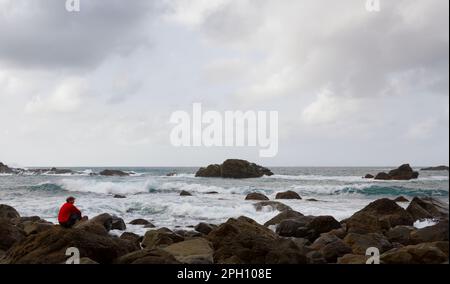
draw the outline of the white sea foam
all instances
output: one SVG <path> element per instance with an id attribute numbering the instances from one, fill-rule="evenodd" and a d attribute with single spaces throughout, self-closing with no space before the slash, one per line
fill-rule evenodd
<path id="1" fill-rule="evenodd" d="M 420 229 L 431 226 L 436 225 L 438 222 L 432 219 L 427 219 L 423 220 L 418 220 L 414 223 L 414 227 L 418 229 Z"/>
<path id="2" fill-rule="evenodd" d="M 373 182 L 382 183 L 393 183 L 408 182 L 408 181 L 396 180 L 384 180 L 366 179 L 360 176 L 334 176 L 312 175 L 282 175 L 278 174 L 270 176 L 265 176 L 262 178 L 273 179 L 289 180 L 308 181 L 335 181 L 350 182 L 354 182 L 375 183 Z M 408 180 L 409 182 L 425 181 L 444 181 L 449 180 L 449 176 L 430 176 L 428 177 L 420 177 L 417 179 Z"/>

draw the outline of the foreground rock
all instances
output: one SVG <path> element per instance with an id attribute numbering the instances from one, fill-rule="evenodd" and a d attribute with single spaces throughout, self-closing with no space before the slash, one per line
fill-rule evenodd
<path id="1" fill-rule="evenodd" d="M 25 238 L 25 232 L 21 229 L 15 226 L 10 220 L 6 219 L 0 219 L 0 251 L 6 251 L 11 248 L 14 244 L 20 241 Z"/>
<path id="2" fill-rule="evenodd" d="M 175 258 L 174 256 L 167 252 L 161 249 L 144 249 L 127 254 L 120 257 L 113 262 L 116 264 L 181 264 Z"/>
<path id="3" fill-rule="evenodd" d="M 269 198 L 263 194 L 259 193 L 251 193 L 246 196 L 245 200 L 269 200 Z"/>
<path id="4" fill-rule="evenodd" d="M 409 213 L 394 201 L 386 198 L 374 201 L 361 210 L 357 212 L 349 218 L 342 222 L 346 224 L 348 232 L 363 234 L 370 233 L 381 233 L 399 225 L 413 226 L 414 221 Z"/>
<path id="5" fill-rule="evenodd" d="M 449 167 L 447 166 L 442 165 L 442 166 L 431 167 L 423 168 L 422 167 L 421 171 L 449 171 Z"/>
<path id="6" fill-rule="evenodd" d="M 152 249 L 159 248 L 171 245 L 175 243 L 181 242 L 185 240 L 184 239 L 183 237 L 177 234 L 166 228 L 162 228 L 160 229 L 147 231 L 142 242 L 142 246 L 147 249 Z"/>
<path id="7" fill-rule="evenodd" d="M 400 196 L 396 198 L 393 200 L 396 202 L 409 202 L 409 200 L 402 196 Z"/>
<path id="8" fill-rule="evenodd" d="M 389 173 L 382 172 L 377 174 L 374 178 L 376 180 L 406 180 L 417 179 L 419 175 L 419 173 L 413 170 L 409 164 L 404 164 L 399 167 L 399 168 L 389 171 Z M 371 178 L 372 175 L 368 174 L 365 178 Z"/>
<path id="9" fill-rule="evenodd" d="M 175 257 L 176 260 L 182 263 L 187 264 L 213 264 L 214 261 L 213 256 L 214 251 L 213 251 L 211 243 L 205 239 L 201 238 L 195 238 L 193 239 L 176 243 L 163 249 L 168 252 Z"/>
<path id="10" fill-rule="evenodd" d="M 290 219 L 295 219 L 305 216 L 301 213 L 293 210 L 286 210 L 280 213 L 276 216 L 265 223 L 264 226 L 269 227 L 267 226 L 277 225 L 281 223 L 282 221 Z"/>
<path id="11" fill-rule="evenodd" d="M 121 177 L 125 176 L 129 176 L 131 174 L 118 170 L 111 170 L 107 169 L 102 171 L 99 173 L 101 176 L 117 176 Z"/>
<path id="12" fill-rule="evenodd" d="M 198 223 L 200 224 L 196 225 L 194 229 L 198 232 L 204 234 L 204 235 L 208 235 L 213 229 L 217 228 L 217 226 L 212 224 L 202 223 Z"/>
<path id="13" fill-rule="evenodd" d="M 379 249 L 380 253 L 383 253 L 393 248 L 393 246 L 385 236 L 381 234 L 377 233 L 372 233 L 363 235 L 359 234 L 350 233 L 345 237 L 343 241 L 352 248 L 353 254 L 360 255 L 365 255 L 368 248 L 375 247 Z"/>
<path id="14" fill-rule="evenodd" d="M 341 228 L 341 224 L 331 216 L 320 216 L 316 217 L 312 216 L 303 216 L 292 219 L 288 219 L 283 221 L 276 227 L 276 231 L 280 236 L 287 237 L 305 238 L 312 242 L 320 236 L 320 234 L 329 232 L 332 230 Z"/>
<path id="15" fill-rule="evenodd" d="M 265 175 L 270 176 L 274 174 L 270 170 L 266 168 L 250 162 L 243 160 L 234 159 L 230 159 L 225 161 L 222 165 L 216 165 L 218 164 L 210 165 L 205 168 L 201 168 L 197 171 L 196 176 L 199 177 L 212 177 L 233 178 L 237 179 L 252 178 L 257 178 L 261 177 Z"/>
<path id="16" fill-rule="evenodd" d="M 10 206 L 6 205 L 0 204 L 0 218 L 7 219 L 20 218 L 20 214 L 17 211 L 17 210 Z"/>
<path id="17" fill-rule="evenodd" d="M 308 262 L 306 256 L 292 240 L 279 238 L 274 232 L 250 219 L 245 217 L 240 217 L 237 219 L 229 219 L 228 221 L 212 231 L 207 237 L 213 245 L 214 251 L 214 262 L 222 264 L 304 264 Z"/>
<path id="18" fill-rule="evenodd" d="M 334 235 L 325 233 L 320 236 L 310 247 L 315 250 L 319 251 L 321 253 L 328 263 L 336 263 L 338 258 L 351 253 L 352 251 L 351 247 L 344 243 L 341 239 Z"/>
<path id="19" fill-rule="evenodd" d="M 414 220 L 430 219 L 434 218 L 435 219 L 448 219 L 449 213 L 449 209 L 448 205 L 440 201 L 430 197 L 425 197 L 421 198 L 415 197 L 407 208 L 406 211 L 412 216 Z"/>
<path id="20" fill-rule="evenodd" d="M 380 258 L 382 263 L 387 264 L 440 264 L 448 262 L 448 255 L 442 250 L 448 250 L 448 242 L 437 242 L 435 243 L 424 243 L 416 245 L 412 245 L 394 249 L 382 254 Z"/>
<path id="21" fill-rule="evenodd" d="M 444 220 L 435 225 L 412 231 L 410 234 L 410 241 L 412 244 L 416 244 L 429 242 L 444 241 L 449 241 L 449 224 L 448 220 Z"/>
<path id="22" fill-rule="evenodd" d="M 129 224 L 134 225 L 148 225 L 152 223 L 147 220 L 143 219 L 134 219 L 136 220 L 132 220 Z"/>

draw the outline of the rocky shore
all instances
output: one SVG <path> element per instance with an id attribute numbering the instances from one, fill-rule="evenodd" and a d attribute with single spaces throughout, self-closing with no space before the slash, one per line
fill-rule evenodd
<path id="1" fill-rule="evenodd" d="M 150 229 L 142 236 L 124 231 L 120 237 L 112 235 L 109 230 L 126 230 L 126 225 L 123 219 L 107 214 L 103 214 L 79 223 L 69 230 L 37 217 L 23 217 L 13 208 L 7 205 L 0 205 L 0 264 L 65 264 L 67 247 L 77 247 L 80 251 L 82 264 L 88 264 L 253 264 L 323 264 L 327 263 L 350 264 L 362 264 L 367 262 L 366 250 L 371 247 L 378 248 L 382 264 L 448 263 L 449 256 L 448 205 L 431 198 L 414 198 L 406 209 L 389 199 L 380 199 L 373 202 L 347 219 L 339 222 L 331 216 L 306 216 L 277 201 L 271 201 L 262 195 L 253 194 L 246 199 L 257 200 L 254 208 L 270 206 L 281 212 L 263 225 L 246 217 L 232 218 L 222 224 L 212 224 L 200 223 L 191 230 L 171 230 L 167 228 L 157 228 L 145 219 L 133 220 L 130 224 L 139 225 Z M 423 219 L 434 219 L 436 224 L 419 230 L 413 226 L 414 222 Z M 288 192 L 278 198 L 301 198 Z"/>

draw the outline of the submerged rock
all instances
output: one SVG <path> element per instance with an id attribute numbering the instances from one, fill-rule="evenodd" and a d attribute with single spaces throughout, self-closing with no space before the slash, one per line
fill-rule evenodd
<path id="1" fill-rule="evenodd" d="M 275 198 L 278 199 L 302 199 L 299 194 L 293 191 L 289 191 L 285 192 L 281 192 L 277 193 Z"/>
<path id="2" fill-rule="evenodd" d="M 246 196 L 245 200 L 269 200 L 269 198 L 263 194 L 259 193 L 251 193 Z"/>
<path id="3" fill-rule="evenodd" d="M 180 196 L 192 196 L 192 194 L 190 192 L 183 190 L 180 192 Z"/>
<path id="4" fill-rule="evenodd" d="M 265 175 L 270 176 L 274 174 L 270 170 L 266 168 L 250 162 L 243 160 L 234 159 L 230 159 L 225 161 L 222 165 L 215 164 L 213 165 L 209 165 L 208 167 L 199 169 L 196 174 L 197 177 L 213 177 L 232 178 L 236 179 L 253 178 L 257 178 L 261 177 Z"/>
<path id="5" fill-rule="evenodd" d="M 449 171 L 449 167 L 447 166 L 442 165 L 442 166 L 431 167 L 423 168 L 422 167 L 421 171 Z"/>
<path id="6" fill-rule="evenodd" d="M 117 176 L 121 177 L 125 176 L 129 176 L 130 174 L 123 171 L 117 170 L 111 170 L 107 169 L 102 171 L 99 173 L 101 176 Z"/>

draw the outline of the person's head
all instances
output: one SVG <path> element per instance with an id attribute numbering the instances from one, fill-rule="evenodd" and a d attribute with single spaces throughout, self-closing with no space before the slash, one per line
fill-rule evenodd
<path id="1" fill-rule="evenodd" d="M 71 196 L 67 198 L 66 201 L 68 203 L 74 204 L 76 199 L 74 198 L 76 197 Z"/>

